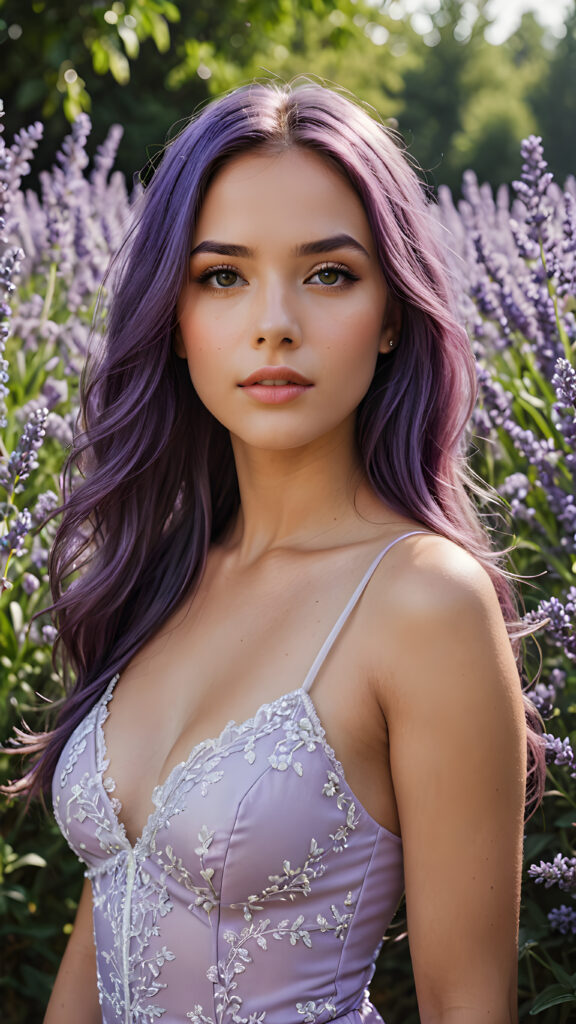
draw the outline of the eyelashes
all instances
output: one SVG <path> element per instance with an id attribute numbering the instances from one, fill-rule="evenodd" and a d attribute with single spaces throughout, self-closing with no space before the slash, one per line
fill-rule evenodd
<path id="1" fill-rule="evenodd" d="M 227 275 L 241 280 L 245 280 L 234 266 L 226 264 L 209 267 L 196 277 L 195 280 L 198 284 L 207 284 L 211 279 L 221 275 Z M 220 284 L 216 287 L 216 290 L 225 290 L 235 286 L 236 280 L 234 283 Z"/>
<path id="2" fill-rule="evenodd" d="M 344 278 L 344 282 L 337 284 L 324 281 L 322 284 L 332 290 L 345 286 L 345 283 L 351 282 L 359 280 L 358 276 L 353 273 L 349 268 L 342 264 L 331 262 L 327 262 L 316 269 L 306 280 L 307 283 L 313 278 L 323 274 L 328 274 L 332 273 L 337 274 Z"/>
<path id="3" fill-rule="evenodd" d="M 194 278 L 196 284 L 207 285 L 215 291 L 222 291 L 231 290 L 239 286 L 239 282 L 247 283 L 246 280 L 236 267 L 230 264 L 221 264 L 208 267 Z M 318 280 L 318 283 L 322 289 L 328 291 L 337 291 L 360 279 L 345 265 L 334 262 L 327 262 L 320 265 L 303 280 L 305 284 L 312 283 L 314 278 L 319 278 L 323 273 L 325 276 L 334 275 L 341 280 L 326 281 Z M 211 283 L 213 279 L 217 283 Z"/>

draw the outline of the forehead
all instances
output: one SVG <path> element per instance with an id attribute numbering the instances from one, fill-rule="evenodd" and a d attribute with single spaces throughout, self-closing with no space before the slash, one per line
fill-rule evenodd
<path id="1" fill-rule="evenodd" d="M 328 160 L 315 152 L 294 147 L 282 151 L 244 154 L 233 159 L 218 172 L 208 190 L 198 218 L 194 239 L 196 244 L 207 238 L 256 246 L 259 239 L 290 241 L 295 244 L 343 233 L 351 234 L 373 251 L 370 227 L 361 201 L 349 182 Z"/>

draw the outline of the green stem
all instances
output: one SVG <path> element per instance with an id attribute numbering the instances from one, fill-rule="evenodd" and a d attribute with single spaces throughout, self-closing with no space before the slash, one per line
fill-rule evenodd
<path id="1" fill-rule="evenodd" d="M 547 770 L 547 774 L 554 786 L 555 795 L 562 796 L 572 807 L 576 808 L 576 801 L 571 797 L 569 793 L 564 790 L 562 786 L 558 784 L 556 779 L 549 767 Z M 548 791 L 548 795 L 551 795 L 551 791 Z"/>
<path id="2" fill-rule="evenodd" d="M 48 318 L 54 296 L 56 282 L 57 266 L 56 262 L 52 262 L 49 271 L 47 288 L 41 316 L 39 327 L 42 328 L 46 322 Z"/>

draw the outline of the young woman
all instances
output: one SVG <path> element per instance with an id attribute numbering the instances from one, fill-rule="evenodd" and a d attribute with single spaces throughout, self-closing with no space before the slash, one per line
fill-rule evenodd
<path id="1" fill-rule="evenodd" d="M 411 954 L 422 1024 L 512 1024 L 516 1019 L 516 959 L 527 740 L 538 781 L 538 742 L 526 715 L 507 622 L 515 618 L 509 588 L 466 493 L 464 432 L 474 397 L 474 367 L 465 333 L 454 321 L 434 223 L 416 176 L 385 129 L 344 96 L 307 83 L 297 88 L 251 85 L 211 105 L 170 144 L 148 188 L 115 287 L 104 354 L 89 371 L 84 397 L 85 433 L 77 444 L 86 478 L 68 497 L 51 561 L 61 646 L 77 679 L 28 783 L 33 789 L 53 783 L 54 812 L 65 836 L 88 870 L 78 915 L 46 1015 L 46 1023 L 283 1024 L 363 1024 L 381 1019 L 365 994 L 382 937 L 405 888 Z"/>

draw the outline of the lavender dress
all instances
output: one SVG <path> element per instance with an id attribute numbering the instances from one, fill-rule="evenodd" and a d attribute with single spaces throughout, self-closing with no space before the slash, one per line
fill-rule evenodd
<path id="1" fill-rule="evenodd" d="M 327 742 L 309 692 L 318 671 L 390 544 L 374 560 L 326 640 L 301 687 L 259 708 L 253 718 L 241 723 L 230 722 L 218 737 L 200 742 L 153 793 L 154 808 L 139 839 L 132 847 L 119 820 L 102 728 L 117 676 L 65 745 L 54 776 L 53 791 L 55 817 L 70 846 L 86 866 L 92 885 L 99 996 L 104 1024 L 151 1024 L 159 1019 L 164 1024 L 320 1024 L 337 1019 L 341 1024 L 375 1024 L 382 1021 L 366 995 L 381 941 L 403 891 L 402 840 L 375 822 L 350 790 L 341 765 Z"/>

